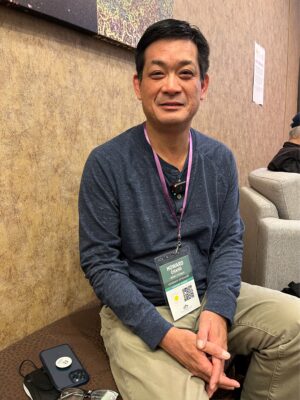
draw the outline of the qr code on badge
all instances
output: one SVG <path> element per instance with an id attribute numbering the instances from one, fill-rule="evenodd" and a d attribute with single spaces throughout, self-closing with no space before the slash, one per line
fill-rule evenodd
<path id="1" fill-rule="evenodd" d="M 190 285 L 182 289 L 183 294 L 184 298 L 184 301 L 187 301 L 193 298 L 194 296 L 194 292 L 192 286 L 193 285 Z"/>

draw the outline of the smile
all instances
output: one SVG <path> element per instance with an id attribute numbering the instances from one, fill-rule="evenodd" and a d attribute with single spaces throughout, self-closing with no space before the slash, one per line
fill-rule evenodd
<path id="1" fill-rule="evenodd" d="M 164 108 L 165 109 L 177 109 L 183 107 L 183 103 L 175 102 L 163 102 L 165 103 L 160 103 L 160 107 Z"/>

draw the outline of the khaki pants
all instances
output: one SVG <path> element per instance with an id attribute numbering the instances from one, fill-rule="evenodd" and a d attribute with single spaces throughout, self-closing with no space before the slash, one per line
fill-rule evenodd
<path id="1" fill-rule="evenodd" d="M 253 352 L 241 398 L 243 400 L 300 400 L 300 300 L 294 297 L 268 289 L 243 283 L 237 303 L 237 308 L 233 325 L 228 338 L 229 351 L 233 354 L 241 354 L 246 355 Z M 193 376 L 182 366 L 162 349 L 152 350 L 137 336 L 124 326 L 111 310 L 107 307 L 103 307 L 101 311 L 102 328 L 101 332 L 110 360 L 111 368 L 119 390 L 124 400 L 208 400 L 205 388 L 205 383 L 199 378 Z M 177 327 L 196 331 L 201 308 L 173 323 Z M 157 309 L 166 320 L 173 322 L 168 306 L 157 307 Z"/>

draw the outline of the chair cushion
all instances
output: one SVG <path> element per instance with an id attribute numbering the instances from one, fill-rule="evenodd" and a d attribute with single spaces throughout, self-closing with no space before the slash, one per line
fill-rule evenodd
<path id="1" fill-rule="evenodd" d="M 279 218 L 293 220 L 300 220 L 300 174 L 296 173 L 280 172 L 270 171 L 265 168 L 261 168 L 251 172 L 249 175 L 249 183 L 251 187 L 275 204 L 278 212 Z"/>

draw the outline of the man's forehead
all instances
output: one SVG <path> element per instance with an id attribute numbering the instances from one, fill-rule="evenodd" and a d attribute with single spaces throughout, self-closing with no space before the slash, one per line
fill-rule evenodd
<path id="1" fill-rule="evenodd" d="M 163 66 L 171 60 L 183 66 L 190 64 L 198 64 L 198 50 L 196 46 L 192 41 L 184 39 L 162 39 L 152 43 L 146 48 L 144 58 L 145 63 L 152 65 L 154 64 Z"/>
<path id="2" fill-rule="evenodd" d="M 154 65 L 162 66 L 163 67 L 167 65 L 168 64 L 164 61 L 160 59 L 151 59 L 153 60 L 149 60 L 149 64 Z M 195 63 L 194 60 L 188 59 L 180 59 L 177 64 L 180 66 L 182 66 L 191 65 Z"/>

